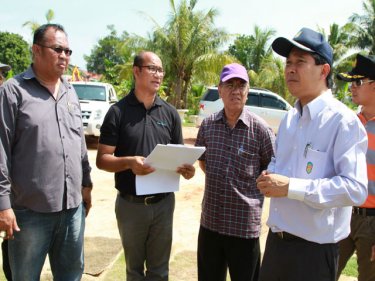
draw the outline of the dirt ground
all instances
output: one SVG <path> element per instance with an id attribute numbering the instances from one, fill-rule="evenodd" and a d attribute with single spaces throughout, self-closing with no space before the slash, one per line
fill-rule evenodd
<path id="1" fill-rule="evenodd" d="M 185 251 L 196 251 L 197 247 L 197 237 L 199 226 L 201 207 L 204 185 L 204 174 L 200 169 L 196 162 L 196 174 L 192 179 L 186 180 L 181 177 L 180 190 L 176 193 L 176 205 L 174 217 L 173 240 L 172 255 L 171 260 L 173 260 L 173 256 Z M 89 149 L 90 161 L 93 167 L 93 175 L 95 186 L 93 193 L 94 203 L 92 210 L 87 220 L 86 236 L 97 236 L 100 232 L 100 236 L 119 237 L 114 212 L 114 200 L 116 193 L 114 186 L 113 175 L 99 170 L 95 166 L 96 149 Z M 265 241 L 268 229 L 265 223 L 268 216 L 269 201 L 267 198 L 265 201 L 262 219 L 261 246 L 262 252 L 264 252 Z M 193 145 L 198 131 L 198 129 L 193 127 L 183 127 L 183 134 L 186 145 Z M 354 281 L 357 279 L 342 276 L 339 281 Z M 105 272 L 100 280 L 105 280 Z"/>
<path id="2" fill-rule="evenodd" d="M 186 251 L 196 251 L 201 207 L 204 185 L 204 175 L 196 163 L 196 175 L 190 180 L 186 180 L 181 177 L 180 190 L 176 193 L 176 205 L 174 218 L 173 239 L 172 255 L 171 260 L 179 253 Z M 114 184 L 113 174 L 97 169 L 95 164 L 96 150 L 95 146 L 92 142 L 88 144 L 89 148 L 89 158 L 92 169 L 92 174 L 94 185 L 93 194 L 93 206 L 86 221 L 85 239 L 104 237 L 118 240 L 119 238 L 114 210 L 114 202 L 117 194 Z M 269 200 L 266 200 L 263 213 L 261 241 L 261 248 L 263 253 L 265 240 L 268 229 L 265 223 L 268 214 Z M 197 132 L 197 128 L 189 127 L 184 127 L 183 132 L 185 144 L 193 145 Z M 82 280 L 105 280 L 106 270 L 95 278 L 85 274 Z M 50 275 L 49 270 L 48 261 L 43 271 L 45 276 Z M 357 279 L 343 277 L 339 281 L 353 281 Z M 49 277 L 45 277 L 41 280 L 51 280 Z M 113 258 L 115 261 L 116 254 Z"/>

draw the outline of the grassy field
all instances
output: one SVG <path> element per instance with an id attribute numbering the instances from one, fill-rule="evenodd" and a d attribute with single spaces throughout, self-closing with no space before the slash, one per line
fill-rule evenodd
<path id="1" fill-rule="evenodd" d="M 188 252 L 182 252 L 176 255 L 170 264 L 170 281 L 197 281 L 196 256 L 196 252 Z M 123 253 L 114 264 L 112 268 L 108 272 L 102 280 L 108 281 L 112 281 L 123 280 L 118 276 L 125 276 L 125 261 Z M 346 266 L 343 272 L 344 275 L 354 277 L 358 277 L 357 266 L 357 260 L 354 255 L 349 261 Z M 228 276 L 228 281 L 231 279 Z"/>

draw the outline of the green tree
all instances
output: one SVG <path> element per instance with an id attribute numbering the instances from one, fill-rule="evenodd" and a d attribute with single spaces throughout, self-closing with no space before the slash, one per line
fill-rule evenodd
<path id="1" fill-rule="evenodd" d="M 355 28 L 352 23 L 348 23 L 340 27 L 338 24 L 334 23 L 329 26 L 329 34 L 327 35 L 324 29 L 318 26 L 319 31 L 326 37 L 328 42 L 331 46 L 333 50 L 333 66 L 336 67 L 341 61 L 341 60 L 345 59 L 348 52 L 354 45 L 353 37 L 351 35 Z"/>
<path id="2" fill-rule="evenodd" d="M 355 29 L 353 33 L 353 39 L 355 40 L 355 44 L 359 49 L 366 50 L 371 54 L 375 54 L 375 0 L 364 0 L 362 4 L 364 12 L 364 14 L 360 15 L 355 13 L 348 19 L 355 24 Z"/>
<path id="3" fill-rule="evenodd" d="M 164 27 L 156 25 L 155 30 L 151 39 L 154 44 L 156 50 L 160 55 L 166 70 L 166 74 L 165 81 L 168 85 L 170 100 L 177 108 L 187 108 L 187 96 L 193 80 L 199 81 L 205 84 L 213 81 L 217 82 L 217 77 L 225 63 L 232 62 L 234 58 L 218 51 L 220 46 L 229 39 L 229 35 L 224 31 L 215 27 L 214 20 L 218 13 L 216 9 L 211 9 L 207 12 L 197 11 L 193 11 L 198 0 L 190 0 L 189 4 L 186 0 L 182 0 L 177 8 L 174 0 L 170 0 L 171 11 L 171 15 L 168 21 Z"/>
<path id="4" fill-rule="evenodd" d="M 272 54 L 272 50 L 269 44 L 269 40 L 275 35 L 276 31 L 272 29 L 266 29 L 262 30 L 259 26 L 255 25 L 254 28 L 254 34 L 249 36 L 245 35 L 242 35 L 237 38 L 232 45 L 229 46 L 229 53 L 235 57 L 249 70 L 255 71 L 257 73 L 259 72 L 263 59 L 267 58 Z"/>
<path id="5" fill-rule="evenodd" d="M 251 84 L 253 86 L 268 89 L 278 94 L 288 101 L 290 104 L 294 104 L 295 99 L 289 92 L 287 88 L 285 80 L 284 73 L 285 64 L 284 59 L 281 59 L 272 55 L 270 55 L 263 59 L 258 73 L 251 70 L 249 73 Z"/>
<path id="6" fill-rule="evenodd" d="M 103 74 L 102 81 L 110 83 L 115 87 L 118 97 L 124 97 L 134 85 L 132 71 L 132 64 L 134 55 L 142 49 L 147 49 L 149 41 L 142 37 L 135 35 L 130 36 L 125 30 L 121 35 L 118 35 L 113 25 L 107 26 L 110 34 L 102 38 L 92 50 L 90 55 L 84 57 L 87 63 L 87 69 L 92 72 Z"/>
<path id="7" fill-rule="evenodd" d="M 27 26 L 31 29 L 32 35 L 40 25 L 38 22 L 34 21 L 27 21 L 22 25 L 23 27 Z M 54 18 L 54 11 L 51 9 L 50 9 L 46 12 L 45 16 L 45 20 L 46 18 L 47 23 L 51 23 Z"/>
<path id="8" fill-rule="evenodd" d="M 31 61 L 31 57 L 30 48 L 28 44 L 20 35 L 12 33 L 6 32 L 0 32 L 0 62 L 10 65 L 14 74 L 17 74 L 26 70 L 26 68 L 30 65 Z"/>
<path id="9" fill-rule="evenodd" d="M 97 44 L 93 48 L 90 55 L 84 57 L 87 63 L 87 70 L 93 72 L 101 74 L 107 75 L 110 69 L 117 65 L 121 65 L 127 62 L 132 54 L 123 49 L 124 42 L 129 36 L 127 32 L 123 32 L 123 34 L 119 36 L 115 30 L 113 25 L 106 26 L 110 33 L 106 36 L 100 39 Z"/>

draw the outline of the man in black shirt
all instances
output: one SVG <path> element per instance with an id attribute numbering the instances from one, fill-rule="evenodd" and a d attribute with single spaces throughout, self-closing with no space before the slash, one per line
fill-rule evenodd
<path id="1" fill-rule="evenodd" d="M 143 51 L 134 58 L 133 73 L 135 80 L 135 87 L 127 96 L 111 107 L 106 116 L 102 126 L 97 155 L 97 168 L 115 173 L 115 187 L 119 190 L 115 208 L 118 226 L 125 254 L 127 277 L 127 281 L 142 280 L 168 280 L 169 261 L 172 239 L 173 214 L 175 201 L 174 193 L 162 193 L 136 196 L 135 175 L 146 175 L 153 172 L 155 169 L 144 163 L 144 159 L 150 154 L 157 144 L 182 144 L 183 142 L 180 118 L 175 108 L 157 96 L 164 74 L 160 58 L 152 52 Z M 187 180 L 194 176 L 195 168 L 191 165 L 183 165 L 176 170 Z"/>

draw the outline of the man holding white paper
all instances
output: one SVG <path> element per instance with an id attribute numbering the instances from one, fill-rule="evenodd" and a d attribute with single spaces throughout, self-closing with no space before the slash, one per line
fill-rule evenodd
<path id="1" fill-rule="evenodd" d="M 144 163 L 145 159 L 158 144 L 183 144 L 181 121 L 175 108 L 158 97 L 157 93 L 164 77 L 164 72 L 160 58 L 152 52 L 143 51 L 135 57 L 133 65 L 133 73 L 135 80 L 135 88 L 125 97 L 111 107 L 106 116 L 102 126 L 97 155 L 97 168 L 111 172 L 115 172 L 115 186 L 118 191 L 115 208 L 118 226 L 125 254 L 126 266 L 126 280 L 130 281 L 149 280 L 168 280 L 169 261 L 172 239 L 173 216 L 175 200 L 173 192 L 137 195 L 135 181 L 136 175 L 146 175 L 156 171 L 152 166 Z M 195 170 L 194 165 L 186 164 L 177 168 L 176 172 L 188 179 L 194 176 Z"/>
<path id="2" fill-rule="evenodd" d="M 198 240 L 198 281 L 225 281 L 228 267 L 232 281 L 257 281 L 260 264 L 260 248 L 259 241 L 262 207 L 264 198 L 256 186 L 256 179 L 264 168 L 266 168 L 274 153 L 274 144 L 275 136 L 265 121 L 244 107 L 247 99 L 249 88 L 249 78 L 246 70 L 243 66 L 236 63 L 225 65 L 222 71 L 218 90 L 224 104 L 224 109 L 206 118 L 201 124 L 195 146 L 206 146 L 206 151 L 199 160 L 200 167 L 206 174 L 205 190 L 202 207 L 201 223 Z"/>

